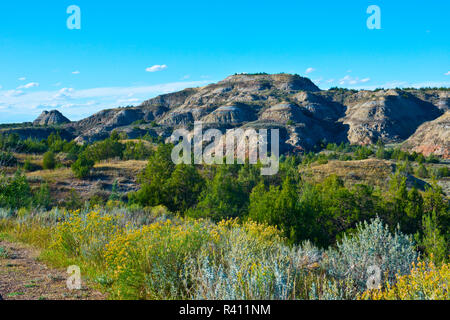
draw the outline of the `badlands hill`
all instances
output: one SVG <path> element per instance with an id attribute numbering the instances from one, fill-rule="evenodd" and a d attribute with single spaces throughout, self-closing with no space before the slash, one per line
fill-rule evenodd
<path id="1" fill-rule="evenodd" d="M 444 115 L 449 108 L 449 90 L 422 89 L 361 91 L 341 89 L 320 90 L 311 80 L 297 75 L 283 74 L 240 74 L 231 76 L 219 82 L 202 87 L 186 89 L 178 92 L 162 95 L 144 102 L 140 106 L 104 110 L 78 122 L 62 124 L 59 128 L 79 142 L 91 142 L 107 137 L 113 130 L 124 131 L 132 138 L 148 133 L 168 139 L 175 128 L 185 127 L 192 131 L 194 121 L 202 121 L 205 127 L 211 127 L 224 130 L 231 128 L 279 128 L 282 141 L 282 151 L 287 152 L 308 150 L 320 142 L 349 142 L 357 144 L 374 144 L 380 139 L 386 143 L 400 143 L 407 141 L 404 147 L 427 153 L 435 153 L 448 157 L 449 153 L 449 138 L 448 113 Z"/>
<path id="2" fill-rule="evenodd" d="M 68 123 L 71 121 L 67 118 L 57 110 L 53 110 L 51 111 L 43 111 L 41 115 L 33 122 L 33 125 L 58 125 Z"/>
<path id="3" fill-rule="evenodd" d="M 420 126 L 414 134 L 404 143 L 404 147 L 423 154 L 426 155 L 434 154 L 450 160 L 450 111 L 447 111 L 445 114 L 433 121 L 427 122 Z"/>

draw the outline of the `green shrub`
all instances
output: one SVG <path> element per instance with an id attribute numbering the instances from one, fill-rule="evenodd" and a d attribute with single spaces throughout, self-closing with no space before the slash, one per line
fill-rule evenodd
<path id="1" fill-rule="evenodd" d="M 123 152 L 125 148 L 125 145 L 119 142 L 119 133 L 115 134 L 112 134 L 110 138 L 95 143 L 86 148 L 85 153 L 86 157 L 96 162 L 103 160 L 117 158 L 122 158 Z"/>
<path id="2" fill-rule="evenodd" d="M 24 171 L 28 172 L 33 170 L 33 166 L 31 162 L 30 158 L 27 158 L 24 163 L 23 167 Z"/>
<path id="3" fill-rule="evenodd" d="M 18 170 L 13 177 L 0 176 L 0 208 L 15 208 L 24 207 L 29 206 L 32 200 L 32 195 L 30 187 L 24 175 L 22 175 Z"/>
<path id="4" fill-rule="evenodd" d="M 434 173 L 436 177 L 436 178 L 440 178 L 449 177 L 450 175 L 450 171 L 446 165 L 445 167 L 441 167 L 435 170 Z"/>
<path id="5" fill-rule="evenodd" d="M 33 203 L 35 207 L 40 208 L 46 209 L 50 209 L 51 202 L 50 191 L 49 187 L 47 183 L 42 183 L 39 189 L 34 196 L 34 198 Z"/>
<path id="6" fill-rule="evenodd" d="M 358 146 L 356 150 L 355 151 L 355 159 L 358 160 L 362 160 L 366 159 L 373 154 L 373 150 L 370 148 L 366 146 Z"/>
<path id="7" fill-rule="evenodd" d="M 72 164 L 71 168 L 74 174 L 77 178 L 82 179 L 86 178 L 89 176 L 94 165 L 94 161 L 90 159 L 83 153 L 82 153 L 75 163 Z"/>
<path id="8" fill-rule="evenodd" d="M 56 166 L 56 161 L 55 154 L 52 152 L 54 151 L 49 151 L 45 153 L 43 157 L 43 168 L 46 170 L 51 170 L 55 168 Z"/>
<path id="9" fill-rule="evenodd" d="M 11 152 L 6 152 L 0 151 L 0 167 L 4 166 L 5 167 L 13 167 L 17 164 L 17 160 Z"/>
<path id="10" fill-rule="evenodd" d="M 127 142 L 126 145 L 125 149 L 123 152 L 123 156 L 122 156 L 124 160 L 143 160 L 148 159 L 152 152 L 152 149 L 148 147 L 141 141 L 137 142 L 139 143 L 131 142 Z"/>
<path id="11" fill-rule="evenodd" d="M 427 178 L 429 176 L 428 171 L 424 165 L 422 164 L 420 164 L 416 170 L 416 175 L 421 178 Z"/>

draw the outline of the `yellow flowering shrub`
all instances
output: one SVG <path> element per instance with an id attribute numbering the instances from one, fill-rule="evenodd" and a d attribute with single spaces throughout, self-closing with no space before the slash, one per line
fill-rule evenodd
<path id="1" fill-rule="evenodd" d="M 109 275 L 115 282 L 113 294 L 118 298 L 161 299 L 173 299 L 182 296 L 184 288 L 181 284 L 180 276 L 185 261 L 189 255 L 195 254 L 210 237 L 206 225 L 201 221 L 184 221 L 176 224 L 169 220 L 144 226 L 137 230 L 131 230 L 118 236 L 107 245 L 104 257 Z"/>
<path id="2" fill-rule="evenodd" d="M 66 214 L 65 220 L 59 223 L 56 228 L 53 242 L 51 248 L 63 253 L 69 257 L 80 257 L 88 261 L 92 261 L 100 264 L 103 259 L 103 253 L 107 244 L 121 233 L 118 222 L 120 217 L 107 214 L 101 214 L 100 211 L 92 211 L 84 215 L 78 210 Z"/>
<path id="3" fill-rule="evenodd" d="M 428 263 L 421 261 L 412 266 L 410 275 L 398 276 L 395 284 L 391 286 L 388 282 L 385 289 L 367 291 L 362 294 L 361 299 L 386 300 L 449 300 L 450 298 L 449 288 L 450 270 L 449 264 L 444 264 L 440 267 L 438 267 L 431 261 Z"/>
<path id="4" fill-rule="evenodd" d="M 238 219 L 230 219 L 228 220 L 224 220 L 220 222 L 211 229 L 211 234 L 213 238 L 216 242 L 219 241 L 225 237 L 229 237 L 233 236 L 233 231 L 243 231 L 243 234 L 245 234 L 246 241 L 252 241 L 259 246 L 260 245 L 269 246 L 278 244 L 284 240 L 281 233 L 276 227 L 265 224 L 258 223 L 251 220 L 246 221 L 241 224 Z"/>

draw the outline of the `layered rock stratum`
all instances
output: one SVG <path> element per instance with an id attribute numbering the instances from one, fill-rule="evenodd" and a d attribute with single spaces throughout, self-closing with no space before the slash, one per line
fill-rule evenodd
<path id="1" fill-rule="evenodd" d="M 53 110 L 51 111 L 43 111 L 39 117 L 32 123 L 35 125 L 44 125 L 42 126 L 51 125 L 58 125 L 68 123 L 71 121 L 67 118 L 57 110 Z"/>
<path id="2" fill-rule="evenodd" d="M 348 142 L 356 144 L 372 144 L 380 140 L 386 143 L 405 143 L 403 147 L 427 154 L 435 153 L 448 158 L 449 150 L 449 128 L 448 124 L 449 94 L 448 89 L 427 89 L 354 90 L 340 89 L 320 90 L 310 79 L 290 74 L 237 74 L 229 77 L 220 82 L 197 88 L 191 88 L 149 99 L 138 106 L 104 110 L 80 121 L 69 123 L 67 119 L 58 113 L 53 112 L 41 115 L 34 123 L 39 124 L 47 124 L 62 123 L 61 129 L 72 135 L 79 143 L 92 142 L 107 137 L 113 130 L 124 131 L 132 138 L 149 133 L 167 140 L 171 135 L 174 129 L 182 127 L 192 130 L 195 121 L 201 121 L 205 128 L 215 128 L 224 132 L 232 128 L 280 128 L 281 152 L 306 151 L 323 142 Z"/>
<path id="3" fill-rule="evenodd" d="M 445 114 L 433 121 L 427 122 L 420 126 L 412 136 L 407 139 L 403 145 L 403 147 L 423 154 L 427 156 L 433 154 L 442 157 L 446 159 L 450 159 L 450 111 L 447 111 Z"/>

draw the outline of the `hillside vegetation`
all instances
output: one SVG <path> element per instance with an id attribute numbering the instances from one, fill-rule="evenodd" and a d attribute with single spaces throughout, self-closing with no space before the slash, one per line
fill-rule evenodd
<path id="1" fill-rule="evenodd" d="M 40 260 L 53 267 L 80 266 L 85 281 L 111 299 L 449 299 L 450 196 L 448 108 L 449 92 L 446 88 L 354 90 L 336 88 L 321 90 L 308 79 L 296 75 L 237 74 L 217 83 L 156 97 L 136 106 L 106 110 L 73 123 L 57 111 L 44 112 L 34 123 L 0 126 L 0 252 L 1 266 L 9 264 L 11 243 L 21 242 L 41 250 Z M 279 129 L 281 153 L 278 175 L 261 176 L 261 164 L 195 165 L 174 163 L 171 158 L 173 146 L 168 140 L 174 129 L 183 128 L 192 133 L 194 121 L 202 121 L 204 129 L 215 128 L 223 132 L 232 128 Z M 0 296 L 8 297 L 18 292 L 0 292 Z M 0 289 L 17 288 L 13 283 Z"/>
<path id="2" fill-rule="evenodd" d="M 442 283 L 448 282 L 449 234 L 449 203 L 439 184 L 448 180 L 448 165 L 438 158 L 404 151 L 380 143 L 370 147 L 345 144 L 321 145 L 317 152 L 281 157 L 279 175 L 261 177 L 258 165 L 174 165 L 170 157 L 172 144 L 159 144 L 150 135 L 129 141 L 126 135 L 113 132 L 110 137 L 92 144 L 78 145 L 55 134 L 44 140 L 22 139 L 13 135 L 1 135 L 1 151 L 6 154 L 0 185 L 0 238 L 28 243 L 43 249 L 41 259 L 54 266 L 79 265 L 90 282 L 114 299 L 393 299 L 409 298 L 448 299 L 448 291 L 442 289 Z M 375 265 L 380 269 L 379 290 L 368 290 L 369 268 Z M 45 170 L 44 157 L 51 165 Z M 419 287 L 412 285 L 421 280 Z"/>

